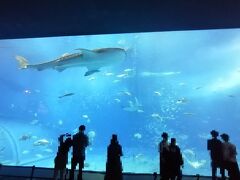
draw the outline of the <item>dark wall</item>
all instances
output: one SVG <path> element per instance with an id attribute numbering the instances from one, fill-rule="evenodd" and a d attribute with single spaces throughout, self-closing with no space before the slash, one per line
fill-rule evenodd
<path id="1" fill-rule="evenodd" d="M 112 33 L 141 32 L 162 31 L 171 30 L 182 30 L 222 28 L 235 28 L 240 27 L 240 0 L 224 0 L 13 0 L 2 0 L 0 3 L 0 39 L 34 37 L 60 36 L 67 35 L 107 34 Z"/>

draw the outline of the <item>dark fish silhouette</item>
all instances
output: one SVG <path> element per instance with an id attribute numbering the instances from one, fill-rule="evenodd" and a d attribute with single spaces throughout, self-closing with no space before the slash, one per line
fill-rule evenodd
<path id="1" fill-rule="evenodd" d="M 65 94 L 61 96 L 57 97 L 60 98 L 61 98 L 74 95 L 76 93 L 69 93 Z"/>

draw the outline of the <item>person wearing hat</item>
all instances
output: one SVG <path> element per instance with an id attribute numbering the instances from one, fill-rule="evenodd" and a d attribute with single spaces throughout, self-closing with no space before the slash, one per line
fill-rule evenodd
<path id="1" fill-rule="evenodd" d="M 54 170 L 53 179 L 57 179 L 58 173 L 59 170 L 60 172 L 60 180 L 62 180 L 64 179 L 64 175 L 66 171 L 66 166 L 68 162 L 68 154 L 69 150 L 72 145 L 72 143 L 71 134 L 65 133 L 67 134 L 60 135 L 59 139 L 58 137 L 59 143 L 57 154 L 54 160 L 54 165 L 55 163 Z M 64 139 L 65 137 L 65 141 Z"/>
<path id="2" fill-rule="evenodd" d="M 222 146 L 222 142 L 217 138 L 219 134 L 217 131 L 213 130 L 210 133 L 212 137 L 212 138 L 207 141 L 207 150 L 211 151 L 210 152 L 211 161 L 212 173 L 212 179 L 215 180 L 216 178 L 217 168 L 220 168 L 220 172 L 223 180 L 225 177 L 225 175 L 223 165 L 223 157 Z"/>
<path id="3" fill-rule="evenodd" d="M 123 168 L 122 167 L 121 156 L 123 156 L 122 150 L 122 146 L 120 145 L 118 141 L 117 136 L 116 134 L 113 134 L 112 137 L 110 144 L 107 149 L 107 157 L 106 168 L 106 172 L 104 180 L 121 180 L 123 179 L 122 172 Z"/>
<path id="4" fill-rule="evenodd" d="M 84 168 L 85 154 L 85 150 L 86 148 L 89 144 L 89 139 L 87 135 L 84 132 L 86 128 L 84 125 L 81 125 L 79 128 L 79 132 L 74 135 L 73 136 L 73 147 L 71 163 L 70 178 L 70 180 L 74 180 L 74 172 L 76 168 L 77 164 L 79 164 L 79 169 L 78 180 L 82 180 L 82 169 Z"/>
<path id="5" fill-rule="evenodd" d="M 165 132 L 163 132 L 161 136 L 162 136 L 162 141 L 159 143 L 158 148 L 159 155 L 160 159 L 160 175 L 162 180 L 164 180 L 168 178 L 167 167 L 167 158 L 169 147 L 168 138 L 168 134 Z"/>
<path id="6" fill-rule="evenodd" d="M 236 146 L 233 144 L 229 142 L 229 135 L 224 133 L 220 135 L 223 141 L 222 147 L 223 149 L 223 159 L 225 168 L 228 170 L 229 178 L 231 180 L 239 180 L 240 178 L 240 174 L 238 165 L 236 155 L 237 155 Z"/>

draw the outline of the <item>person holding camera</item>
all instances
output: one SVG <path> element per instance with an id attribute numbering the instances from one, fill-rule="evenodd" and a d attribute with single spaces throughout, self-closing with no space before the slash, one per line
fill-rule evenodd
<path id="1" fill-rule="evenodd" d="M 54 164 L 55 164 L 54 168 L 54 172 L 53 179 L 57 179 L 58 173 L 60 170 L 60 180 L 63 180 L 66 170 L 66 166 L 68 162 L 68 154 L 69 150 L 72 145 L 72 143 L 71 134 L 65 133 L 67 134 L 60 135 L 59 139 L 58 137 L 59 144 L 57 154 L 54 160 Z"/>

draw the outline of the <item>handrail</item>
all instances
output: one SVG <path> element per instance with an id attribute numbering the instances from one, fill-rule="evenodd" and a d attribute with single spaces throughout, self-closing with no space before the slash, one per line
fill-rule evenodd
<path id="1" fill-rule="evenodd" d="M 2 176 L 3 177 L 13 177 L 17 178 L 18 176 L 19 180 L 21 178 L 28 178 L 32 180 L 33 179 L 44 179 L 48 180 L 52 179 L 52 174 L 49 170 L 53 171 L 55 169 L 51 168 L 45 168 L 33 166 L 23 167 L 25 166 L 19 167 L 21 166 L 6 166 L 2 165 L 1 167 L 0 165 L 0 180 Z M 2 170 L 5 168 L 3 167 L 8 168 L 11 170 L 10 168 L 22 168 L 28 170 L 29 174 L 27 175 L 21 175 L 11 174 L 13 175 L 7 174 L 1 174 L 1 170 Z M 183 175 L 183 177 L 186 177 L 197 180 L 204 178 L 206 178 L 208 179 L 212 177 L 208 176 L 202 176 L 198 174 L 194 174 L 196 175 Z M 154 175 L 152 174 L 148 174 L 140 173 L 142 174 L 136 173 L 123 173 L 124 176 L 147 176 L 151 177 Z M 104 175 L 105 173 L 106 172 L 88 171 L 83 171 L 84 174 L 89 174 Z M 41 170 L 43 173 L 43 174 L 38 175 L 34 174 L 37 173 L 37 170 Z M 69 173 L 69 169 L 66 169 L 66 170 L 65 180 Z M 44 170 L 48 171 L 50 174 L 47 175 L 47 177 L 45 173 L 44 175 L 44 171 Z M 76 172 L 78 171 L 76 170 L 75 170 Z M 3 170 L 2 172 L 4 172 Z M 31 174 L 30 172 L 31 170 Z"/>
<path id="2" fill-rule="evenodd" d="M 36 166 L 32 166 L 31 177 L 30 175 L 30 180 L 34 179 L 33 178 L 35 167 Z"/>

